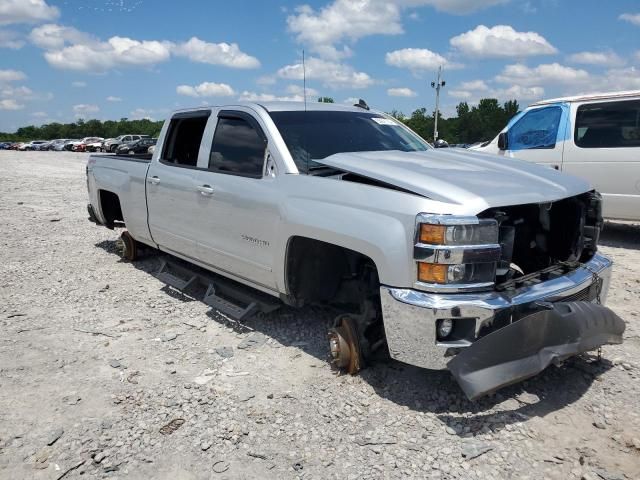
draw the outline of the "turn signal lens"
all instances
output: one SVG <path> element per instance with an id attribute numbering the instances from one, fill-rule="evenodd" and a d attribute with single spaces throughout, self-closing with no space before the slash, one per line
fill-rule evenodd
<path id="1" fill-rule="evenodd" d="M 435 264 L 418 262 L 418 281 L 428 283 L 432 283 L 443 284 L 447 283 L 447 279 L 448 265 L 440 264 Z"/>
<path id="2" fill-rule="evenodd" d="M 420 243 L 426 244 L 441 245 L 445 244 L 445 239 L 446 225 L 440 225 L 424 224 L 424 223 L 420 225 L 420 233 L 419 237 Z"/>

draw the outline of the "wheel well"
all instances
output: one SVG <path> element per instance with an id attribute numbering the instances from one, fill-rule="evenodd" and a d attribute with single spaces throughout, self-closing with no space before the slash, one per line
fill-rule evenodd
<path id="1" fill-rule="evenodd" d="M 369 257 L 360 253 L 340 246 L 309 238 L 296 236 L 290 239 L 287 250 L 286 273 L 287 290 L 291 298 L 297 303 L 317 303 L 347 305 L 354 306 L 359 310 L 365 298 L 379 295 L 379 283 L 376 265 Z"/>
<path id="2" fill-rule="evenodd" d="M 105 221 L 105 226 L 112 229 L 115 221 L 124 221 L 119 198 L 115 193 L 103 190 L 100 190 L 99 194 L 101 211 Z"/>

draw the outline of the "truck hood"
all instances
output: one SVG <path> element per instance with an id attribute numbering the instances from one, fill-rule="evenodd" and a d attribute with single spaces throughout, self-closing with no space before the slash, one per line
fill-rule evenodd
<path id="1" fill-rule="evenodd" d="M 460 149 L 437 149 L 421 152 L 410 152 L 394 151 L 338 153 L 316 162 L 341 170 L 389 184 L 436 201 L 458 204 L 472 204 L 486 208 L 522 204 L 551 202 L 586 192 L 592 189 L 588 183 L 580 179 L 537 164 L 504 157 L 480 153 L 475 153 Z"/>

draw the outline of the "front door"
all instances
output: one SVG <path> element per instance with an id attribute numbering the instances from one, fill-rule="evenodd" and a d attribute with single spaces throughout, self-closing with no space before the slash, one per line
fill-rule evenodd
<path id="1" fill-rule="evenodd" d="M 276 234 L 280 220 L 278 195 L 275 176 L 264 174 L 265 154 L 267 147 L 267 139 L 258 121 L 245 111 L 219 111 L 207 168 L 198 172 L 200 193 L 197 204 L 197 219 L 199 226 L 198 247 L 200 260 L 221 270 L 271 289 L 277 288 L 273 271 Z"/>
<path id="2" fill-rule="evenodd" d="M 555 104 L 526 111 L 507 131 L 507 146 L 506 155 L 520 159 L 533 162 L 560 170 L 562 165 L 564 141 L 566 137 L 568 118 L 566 105 Z"/>

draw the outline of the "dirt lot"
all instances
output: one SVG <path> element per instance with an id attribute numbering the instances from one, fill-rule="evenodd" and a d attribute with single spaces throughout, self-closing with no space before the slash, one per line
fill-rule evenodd
<path id="1" fill-rule="evenodd" d="M 134 264 L 119 260 L 115 242 L 119 234 L 89 223 L 86 215 L 85 154 L 1 151 L 0 156 L 0 456 L 0 479 L 142 478 L 167 479 L 279 478 L 356 479 L 364 478 L 565 479 L 640 479 L 640 224 L 607 224 L 601 250 L 616 261 L 608 303 L 627 323 L 624 345 L 605 348 L 601 363 L 589 357 L 575 359 L 473 404 L 469 403 L 447 372 L 429 372 L 391 361 L 376 364 L 357 377 L 337 376 L 328 365 L 325 333 L 332 314 L 319 309 L 283 309 L 262 319 L 234 325 L 202 303 L 177 294 L 154 278 L 160 259 L 154 255 Z"/>

